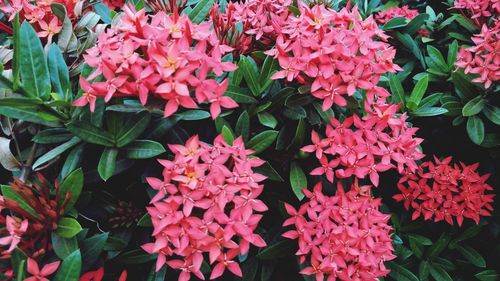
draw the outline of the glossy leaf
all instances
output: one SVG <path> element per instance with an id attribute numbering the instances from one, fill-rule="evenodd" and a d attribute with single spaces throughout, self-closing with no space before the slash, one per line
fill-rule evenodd
<path id="1" fill-rule="evenodd" d="M 468 118 L 466 129 L 467 127 L 467 132 L 471 140 L 476 144 L 481 144 L 484 139 L 485 133 L 484 123 L 483 122 L 481 118 L 477 116 L 472 116 Z"/>
<path id="2" fill-rule="evenodd" d="M 166 151 L 162 144 L 154 141 L 148 140 L 136 140 L 122 149 L 125 153 L 125 156 L 130 159 L 145 159 L 152 158 L 161 154 Z"/>
<path id="3" fill-rule="evenodd" d="M 62 217 L 64 218 L 61 218 L 55 231 L 56 234 L 64 238 L 69 238 L 73 237 L 79 233 L 82 229 L 81 225 L 78 222 L 78 221 L 72 218 L 66 217 Z"/>
<path id="4" fill-rule="evenodd" d="M 296 196 L 299 200 L 300 202 L 304 197 L 304 193 L 303 195 L 302 189 L 307 188 L 307 178 L 305 174 L 302 169 L 297 162 L 293 162 L 291 163 L 290 172 L 290 183 L 293 191 Z"/>
<path id="5" fill-rule="evenodd" d="M 265 150 L 267 148 L 276 140 L 278 133 L 278 131 L 269 130 L 267 131 L 262 132 L 250 139 L 246 145 L 249 149 L 255 150 L 254 154 L 258 154 Z"/>
<path id="6" fill-rule="evenodd" d="M 115 148 L 105 148 L 105 149 L 101 155 L 98 165 L 98 172 L 101 178 L 105 181 L 106 181 L 111 177 L 114 175 L 116 168 L 116 161 L 118 153 L 118 150 Z"/>
<path id="7" fill-rule="evenodd" d="M 54 281 L 74 281 L 79 279 L 81 272 L 82 264 L 82 260 L 80 250 L 76 250 L 64 259 L 61 264 L 55 276 Z"/>

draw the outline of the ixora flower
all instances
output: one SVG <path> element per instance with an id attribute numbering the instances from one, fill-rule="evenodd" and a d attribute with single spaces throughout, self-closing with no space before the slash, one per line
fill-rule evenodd
<path id="1" fill-rule="evenodd" d="M 481 216 L 491 216 L 490 211 L 494 210 L 491 204 L 493 201 L 494 194 L 487 194 L 487 192 L 494 189 L 485 182 L 489 179 L 489 174 L 481 176 L 476 171 L 479 165 L 478 163 L 471 165 L 459 164 L 451 164 L 452 156 L 441 160 L 434 156 L 434 162 L 430 161 L 423 163 L 415 173 L 408 172 L 398 183 L 398 189 L 402 192 L 392 197 L 399 202 L 403 202 L 406 209 L 414 209 L 412 219 L 414 220 L 421 216 L 426 220 L 434 218 L 435 222 L 444 220 L 453 226 L 453 219 L 455 217 L 460 227 L 462 225 L 464 218 L 471 218 L 478 224 Z"/>
<path id="2" fill-rule="evenodd" d="M 104 267 L 101 267 L 96 270 L 87 272 L 80 277 L 79 281 L 102 281 L 104 277 Z M 126 281 L 127 277 L 127 271 L 125 270 L 123 270 L 118 279 L 118 281 Z"/>
<path id="3" fill-rule="evenodd" d="M 72 104 L 76 106 L 90 105 L 92 111 L 97 97 L 101 97 L 107 102 L 113 97 L 137 97 L 144 106 L 152 95 L 165 101 L 164 116 L 168 117 L 175 113 L 179 107 L 194 108 L 205 102 L 211 104 L 210 111 L 214 119 L 220 114 L 220 108 L 234 108 L 239 106 L 229 97 L 223 95 L 229 83 L 227 79 L 219 83 L 215 78 L 236 69 L 236 65 L 222 60 L 222 56 L 233 49 L 220 43 L 215 32 L 210 28 L 210 22 L 205 22 L 199 25 L 192 23 L 186 15 L 179 16 L 178 14 L 168 15 L 161 11 L 153 15 L 146 15 L 144 10 L 137 11 L 127 4 L 124 8 L 124 14 L 115 26 L 100 34 L 96 47 L 90 48 L 84 56 L 85 61 L 96 70 L 87 78 L 81 78 L 80 85 L 84 91 L 83 95 Z M 104 81 L 91 81 L 100 75 L 104 76 Z"/>
<path id="4" fill-rule="evenodd" d="M 411 20 L 417 16 L 419 14 L 417 10 L 410 9 L 407 5 L 405 5 L 401 7 L 392 7 L 388 9 L 378 12 L 375 16 L 376 21 L 381 24 L 384 24 L 397 17 L 403 17 L 407 19 L 407 20 Z"/>
<path id="5" fill-rule="evenodd" d="M 44 265 L 42 269 L 40 270 L 38 263 L 33 259 L 32 258 L 28 258 L 27 263 L 27 271 L 31 276 L 23 280 L 26 281 L 50 281 L 50 279 L 46 278 L 51 275 L 56 271 L 60 264 L 60 261 L 53 262 L 48 264 Z"/>
<path id="6" fill-rule="evenodd" d="M 498 0 L 454 0 L 454 8 L 459 9 L 464 9 L 467 13 L 471 15 L 471 18 L 476 20 L 479 24 L 487 22 L 489 19 L 493 19 L 497 18 L 500 14 L 500 5 Z"/>
<path id="7" fill-rule="evenodd" d="M 423 140 L 414 136 L 418 129 L 409 126 L 406 120 L 406 114 L 396 115 L 399 106 L 391 104 L 373 105 L 373 110 L 367 107 L 368 116 L 360 117 L 355 114 L 347 118 L 342 123 L 332 117 L 326 129 L 326 138 L 322 139 L 313 129 L 311 139 L 313 144 L 301 148 L 305 152 L 314 152 L 321 166 L 311 171 L 311 175 L 325 175 L 330 182 L 334 182 L 334 177 L 343 178 L 355 177 L 361 179 L 369 177 L 374 186 L 379 186 L 379 173 L 395 167 L 401 174 L 407 169 L 414 172 L 418 167 L 415 161 L 419 160 L 425 156 L 418 147 Z"/>
<path id="8" fill-rule="evenodd" d="M 52 36 L 59 33 L 62 29 L 62 21 L 53 13 L 51 5 L 54 4 L 60 4 L 64 6 L 67 12 L 67 16 L 72 20 L 76 19 L 82 12 L 82 7 L 85 1 L 79 0 L 64 0 L 42 1 L 14 0 L 0 1 L 0 11 L 7 15 L 9 21 L 12 21 L 18 12 L 20 20 L 28 20 L 38 32 L 38 36 L 42 38 L 48 37 L 46 38 L 51 43 Z"/>
<path id="9" fill-rule="evenodd" d="M 317 183 L 312 192 L 306 189 L 302 190 L 309 200 L 297 210 L 285 202 L 286 211 L 291 217 L 284 222 L 284 226 L 294 225 L 294 229 L 282 234 L 286 238 L 298 240 L 299 248 L 297 254 L 301 263 L 309 260 L 309 266 L 305 267 L 300 273 L 307 275 L 315 275 L 317 281 L 328 280 L 374 280 L 389 273 L 383 262 L 394 259 L 392 242 L 390 232 L 392 228 L 387 223 L 390 216 L 379 211 L 381 200 L 359 192 L 363 187 L 358 187 L 356 182 L 347 193 L 339 183 L 335 196 L 327 196 L 323 194 L 321 183 Z"/>
<path id="10" fill-rule="evenodd" d="M 41 174 L 37 174 L 37 179 L 30 183 L 23 183 L 17 178 L 7 187 L 16 198 L 21 198 L 25 202 L 14 201 L 5 196 L 0 197 L 0 210 L 4 209 L 10 211 L 11 215 L 0 216 L 0 223 L 6 226 L 0 230 L 0 246 L 7 247 L 7 249 L 0 248 L 0 259 L 9 258 L 12 251 L 17 247 L 30 256 L 35 258 L 46 253 L 51 248 L 50 241 L 50 233 L 57 228 L 60 218 L 64 215 L 65 209 L 70 200 L 70 193 L 66 194 L 65 198 L 59 198 L 59 185 L 56 181 L 55 188 L 46 181 Z M 56 197 L 50 194 L 55 190 Z"/>
<path id="11" fill-rule="evenodd" d="M 226 269 L 241 277 L 242 273 L 236 258 L 240 254 L 246 254 L 251 244 L 261 248 L 267 244 L 255 231 L 262 215 L 255 213 L 267 211 L 266 205 L 258 198 L 265 186 L 258 184 L 266 178 L 252 170 L 265 162 L 249 155 L 254 151 L 246 149 L 241 137 L 234 140 L 232 145 L 227 144 L 219 134 L 212 146 L 199 141 L 198 136 L 193 136 L 183 145 L 168 145 L 175 156 L 173 160 L 158 160 L 163 167 L 163 179 L 150 177 L 146 180 L 157 193 L 151 201 L 151 206 L 147 208 L 152 220 L 155 242 L 142 245 L 143 249 L 150 254 L 158 254 L 156 270 L 160 270 L 166 264 L 173 268 L 181 270 L 179 281 L 188 281 L 192 273 L 201 279 L 205 278 L 199 269 L 204 259 L 204 253 L 208 253 L 210 265 L 215 263 L 210 279 L 220 277 Z"/>
<path id="12" fill-rule="evenodd" d="M 471 81 L 483 84 L 485 88 L 489 88 L 492 85 L 500 80 L 500 21 L 497 21 L 490 29 L 485 25 L 483 25 L 480 33 L 475 35 L 471 38 L 475 46 L 467 47 L 462 47 L 457 54 L 457 60 L 455 64 L 458 68 L 463 68 L 465 73 L 471 73 L 478 76 Z"/>
<path id="13" fill-rule="evenodd" d="M 323 111 L 329 108 L 334 104 L 344 107 L 347 103 L 346 96 L 353 96 L 357 90 L 365 90 L 368 97 L 366 102 L 370 103 L 374 101 L 370 98 L 377 97 L 380 92 L 388 97 L 389 93 L 377 85 L 382 74 L 397 71 L 402 68 L 392 63 L 396 51 L 383 41 L 388 38 L 377 25 L 371 16 L 363 21 L 356 7 L 352 10 L 345 8 L 338 12 L 320 5 L 310 8 L 304 5 L 299 5 L 300 16 L 290 16 L 283 25 L 275 25 L 275 31 L 278 35 L 276 42 L 276 48 L 265 53 L 273 55 L 278 59 L 281 69 L 273 75 L 271 79 L 285 79 L 290 82 L 297 81 L 304 84 L 311 85 L 311 92 L 314 97 L 323 100 Z"/>

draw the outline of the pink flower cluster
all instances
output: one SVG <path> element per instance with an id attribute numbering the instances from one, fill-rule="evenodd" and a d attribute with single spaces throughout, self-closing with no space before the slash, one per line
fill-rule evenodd
<path id="1" fill-rule="evenodd" d="M 111 9 L 113 9 L 113 10 L 118 8 L 118 9 L 122 8 L 125 4 L 125 0 L 103 0 L 103 3 Z"/>
<path id="2" fill-rule="evenodd" d="M 176 157 L 172 160 L 158 160 L 164 166 L 163 179 L 147 178 L 148 183 L 159 193 L 151 200 L 152 205 L 147 209 L 153 221 L 155 242 L 143 245 L 145 252 L 159 254 L 155 270 L 159 270 L 165 263 L 173 268 L 182 270 L 178 281 L 189 281 L 191 273 L 204 280 L 204 275 L 199 271 L 204 258 L 203 253 L 208 253 L 210 264 L 216 263 L 209 279 L 214 279 L 222 275 L 226 268 L 233 273 L 241 277 L 242 273 L 238 262 L 234 260 L 238 255 L 247 253 L 251 244 L 260 247 L 266 246 L 265 241 L 254 232 L 263 215 L 255 213 L 266 211 L 268 207 L 258 198 L 264 186 L 258 183 L 266 178 L 262 175 L 255 173 L 252 169 L 263 164 L 263 160 L 249 156 L 253 151 L 245 148 L 241 137 L 234 140 L 233 145 L 228 145 L 220 134 L 214 141 L 213 146 L 200 142 L 197 136 L 192 137 L 183 145 L 168 145 Z"/>
<path id="3" fill-rule="evenodd" d="M 63 0 L 41 1 L 15 0 L 0 1 L 0 11 L 8 16 L 8 20 L 12 21 L 17 13 L 19 13 L 20 21 L 27 20 L 38 32 L 38 36 L 42 38 L 48 37 L 46 38 L 50 43 L 54 35 L 59 33 L 62 29 L 62 23 L 53 12 L 50 5 L 56 3 L 64 5 L 71 20 L 72 20 L 81 15 L 84 1 L 80 0 Z"/>
<path id="4" fill-rule="evenodd" d="M 469 14 L 470 14 L 472 19 L 476 19 L 479 23 L 483 23 L 487 22 L 491 18 L 497 18 L 500 13 L 500 1 L 496 0 L 454 0 L 454 7 L 457 9 L 464 9 Z"/>
<path id="5" fill-rule="evenodd" d="M 311 85 L 311 92 L 313 96 L 323 100 L 323 111 L 329 108 L 334 104 L 344 107 L 347 103 L 345 96 L 352 96 L 359 88 L 367 91 L 367 101 L 371 104 L 373 96 L 381 95 L 389 95 L 387 91 L 380 87 L 376 86 L 382 74 L 400 70 L 399 66 L 392 63 L 396 51 L 388 44 L 377 39 L 387 40 L 387 37 L 371 17 L 363 20 L 358 12 L 356 7 L 351 11 L 345 8 L 338 12 L 325 8 L 322 4 L 311 8 L 299 4 L 300 16 L 290 16 L 283 26 L 276 25 L 275 31 L 278 35 L 275 49 L 268 51 L 267 54 L 275 55 L 279 62 L 281 69 L 273 75 L 271 79 L 281 79 L 286 78 L 289 82 L 294 80 L 307 85 Z"/>
<path id="6" fill-rule="evenodd" d="M 455 217 L 459 225 L 462 225 L 464 218 L 471 218 L 478 224 L 481 216 L 490 216 L 493 209 L 492 205 L 494 194 L 485 194 L 494 189 L 485 182 L 489 178 L 489 174 L 481 176 L 476 171 L 479 165 L 478 163 L 468 166 L 463 163 L 451 165 L 452 157 L 447 157 L 441 161 L 435 157 L 434 162 L 430 161 L 426 162 L 421 165 L 416 173 L 408 173 L 399 180 L 398 189 L 402 192 L 392 197 L 399 202 L 403 201 L 406 209 L 413 208 L 414 210 L 412 217 L 413 221 L 422 215 L 426 221 L 433 218 L 435 222 L 444 220 L 453 226 L 453 217 Z"/>
<path id="7" fill-rule="evenodd" d="M 500 78 L 500 21 L 497 21 L 490 29 L 484 24 L 480 33 L 475 35 L 471 38 L 475 45 L 467 48 L 462 47 L 457 54 L 457 60 L 455 64 L 458 68 L 463 68 L 465 73 L 471 73 L 479 75 L 471 81 L 484 84 L 485 88 L 489 88 L 492 84 L 497 82 Z"/>
<path id="8" fill-rule="evenodd" d="M 93 111 L 97 97 L 103 97 L 106 102 L 117 96 L 127 96 L 138 97 L 143 106 L 152 95 L 167 102 L 163 113 L 166 117 L 175 113 L 180 106 L 187 108 L 197 108 L 199 104 L 206 102 L 210 103 L 210 111 L 214 120 L 220 113 L 222 108 L 233 108 L 239 106 L 229 97 L 224 95 L 229 80 L 218 83 L 215 78 L 229 71 L 233 71 L 238 67 L 230 62 L 222 62 L 222 56 L 233 49 L 220 43 L 210 25 L 210 21 L 198 25 L 191 22 L 186 15 L 168 15 L 163 12 L 159 12 L 153 15 L 146 15 L 144 9 L 137 12 L 132 6 L 125 6 L 123 15 L 117 25 L 100 34 L 97 45 L 89 50 L 84 57 L 87 64 L 96 69 L 88 78 L 80 78 L 80 84 L 85 93 L 72 104 L 83 107 L 89 102 Z M 105 81 L 88 82 L 102 74 Z"/>
<path id="9" fill-rule="evenodd" d="M 300 274 L 315 275 L 317 281 L 323 281 L 326 276 L 330 280 L 336 280 L 337 276 L 341 280 L 377 280 L 378 277 L 387 275 L 389 271 L 384 267 L 384 262 L 394 259 L 392 242 L 390 232 L 392 228 L 387 223 L 390 216 L 382 213 L 378 209 L 382 200 L 373 198 L 369 195 L 359 194 L 355 183 L 350 191 L 345 192 L 339 183 L 335 196 L 327 196 L 322 193 L 322 186 L 319 182 L 314 188 L 313 193 L 306 189 L 302 190 L 309 201 L 301 206 L 298 211 L 288 204 L 284 204 L 286 209 L 291 217 L 284 222 L 284 226 L 294 225 L 295 229 L 284 233 L 284 237 L 298 240 L 299 249 L 296 254 L 300 257 L 300 262 L 304 263 L 306 259 L 310 258 L 310 265 L 302 270 Z"/>
<path id="10" fill-rule="evenodd" d="M 388 22 L 394 18 L 400 17 L 404 17 L 408 20 L 412 20 L 414 18 L 419 14 L 417 10 L 410 9 L 407 5 L 402 6 L 404 7 L 392 7 L 388 9 L 378 12 L 375 16 L 376 21 L 381 24 L 384 24 Z"/>
<path id="11" fill-rule="evenodd" d="M 322 139 L 313 129 L 311 138 L 313 144 L 301 148 L 306 152 L 314 152 L 321 166 L 311 171 L 311 175 L 326 175 L 328 181 L 333 182 L 335 176 L 339 178 L 348 178 L 352 176 L 362 179 L 368 176 L 374 186 L 379 186 L 379 173 L 396 167 L 401 174 L 407 168 L 414 172 L 418 167 L 415 161 L 424 157 L 418 146 L 423 140 L 414 136 L 418 128 L 410 127 L 406 121 L 406 113 L 396 116 L 399 106 L 391 104 L 389 105 L 374 105 L 374 111 L 361 118 L 355 114 L 340 122 L 332 117 L 331 122 L 326 129 L 326 138 Z"/>

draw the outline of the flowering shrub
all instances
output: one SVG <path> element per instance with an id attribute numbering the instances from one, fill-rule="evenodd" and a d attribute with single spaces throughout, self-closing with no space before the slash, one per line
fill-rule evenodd
<path id="1" fill-rule="evenodd" d="M 433 218 L 435 222 L 445 220 L 452 225 L 455 217 L 459 225 L 462 225 L 464 217 L 472 219 L 478 224 L 481 216 L 490 216 L 493 209 L 492 205 L 494 194 L 485 194 L 494 189 L 489 185 L 486 182 L 490 175 L 481 176 L 476 172 L 478 164 L 468 166 L 463 163 L 450 165 L 452 157 L 448 157 L 441 161 L 435 157 L 434 162 L 430 161 L 426 162 L 421 165 L 416 173 L 409 173 L 400 179 L 398 187 L 402 194 L 395 195 L 394 199 L 398 201 L 404 201 L 405 208 L 408 210 L 411 206 L 414 210 L 412 217 L 413 221 L 422 215 L 426 221 Z"/>
<path id="2" fill-rule="evenodd" d="M 305 188 L 304 192 L 309 201 L 300 207 L 298 211 L 288 204 L 284 206 L 291 217 L 284 222 L 284 226 L 294 225 L 296 230 L 287 231 L 283 236 L 292 239 L 298 239 L 299 249 L 296 254 L 300 256 L 301 264 L 305 261 L 306 257 L 310 257 L 310 266 L 302 269 L 301 273 L 308 275 L 314 274 L 317 280 L 331 279 L 337 277 L 341 280 L 371 280 L 386 275 L 389 271 L 384 267 L 384 262 L 394 259 L 392 241 L 389 233 L 392 229 L 387 223 L 389 216 L 380 212 L 378 209 L 381 203 L 380 199 L 374 199 L 369 195 L 359 193 L 354 185 L 350 191 L 345 192 L 342 186 L 338 186 L 336 196 L 325 196 L 322 192 L 322 184 L 317 183 L 312 193 Z"/>
<path id="3" fill-rule="evenodd" d="M 495 280 L 499 278 L 497 201 L 499 132 L 498 1 L 241 0 L 157 0 L 49 1 L 5 0 L 0 5 L 0 180 L 0 280 L 102 281 L 199 280 L 450 280 Z"/>
<path id="4" fill-rule="evenodd" d="M 168 145 L 176 157 L 172 161 L 158 160 L 164 166 L 163 175 L 164 179 L 147 178 L 148 182 L 158 193 L 152 200 L 153 206 L 147 208 L 154 226 L 153 234 L 156 239 L 155 243 L 149 243 L 142 246 L 148 253 L 157 253 L 159 257 L 156 264 L 156 272 L 166 263 L 173 268 L 182 270 L 179 280 L 189 280 L 191 273 L 204 280 L 200 269 L 204 252 L 209 254 L 210 264 L 217 263 L 209 278 L 214 279 L 222 275 L 226 268 L 237 276 L 242 276 L 241 268 L 234 259 L 240 254 L 244 255 L 248 253 L 250 243 L 260 248 L 267 245 L 260 235 L 254 233 L 262 216 L 253 212 L 267 211 L 267 207 L 258 197 L 265 187 L 259 183 L 266 178 L 251 169 L 262 165 L 263 161 L 257 158 L 247 158 L 253 151 L 246 149 L 241 138 L 235 139 L 232 145 L 228 145 L 223 139 L 222 135 L 218 135 L 212 146 L 199 142 L 198 136 L 193 136 L 184 145 Z M 184 258 L 166 260 L 167 256 L 177 255 Z"/>

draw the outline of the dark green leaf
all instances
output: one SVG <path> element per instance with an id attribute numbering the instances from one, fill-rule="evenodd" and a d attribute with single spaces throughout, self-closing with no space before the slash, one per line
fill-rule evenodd
<path id="1" fill-rule="evenodd" d="M 32 140 L 37 143 L 42 144 L 49 144 L 60 143 L 66 141 L 67 141 L 72 138 L 73 135 L 68 131 L 66 129 L 58 128 L 50 128 L 52 129 L 47 129 L 40 132 L 36 135 L 34 136 Z"/>
<path id="2" fill-rule="evenodd" d="M 480 272 L 475 275 L 476 278 L 482 281 L 497 281 L 500 279 L 500 275 L 497 271 L 493 270 L 485 270 L 481 272 Z"/>
<path id="3" fill-rule="evenodd" d="M 482 111 L 485 106 L 486 102 L 486 100 L 480 95 L 466 103 L 462 109 L 462 115 L 467 117 L 475 115 Z"/>
<path id="4" fill-rule="evenodd" d="M 88 122 L 84 121 L 74 121 L 67 126 L 68 130 L 86 142 L 105 146 L 112 147 L 114 144 L 114 137 L 108 132 L 103 130 L 103 129 L 93 125 Z"/>
<path id="5" fill-rule="evenodd" d="M 394 17 L 396 18 L 392 18 L 391 20 L 384 24 L 383 29 L 384 30 L 390 30 L 406 26 L 407 25 L 406 18 L 402 17 Z"/>
<path id="6" fill-rule="evenodd" d="M 118 154 L 118 150 L 115 148 L 105 148 L 105 149 L 101 155 L 98 165 L 98 172 L 101 178 L 105 181 L 106 181 L 111 177 L 114 175 L 116 167 L 116 159 Z"/>
<path id="7" fill-rule="evenodd" d="M 302 189 L 307 188 L 307 178 L 301 167 L 299 166 L 297 162 L 293 162 L 291 163 L 290 172 L 290 183 L 293 191 L 296 196 L 299 200 L 299 201 L 303 199 L 304 197 L 304 193 L 303 195 Z"/>
<path id="8" fill-rule="evenodd" d="M 82 169 L 80 168 L 70 173 L 63 181 L 59 188 L 58 206 L 61 207 L 68 193 L 70 194 L 70 199 L 67 203 L 66 208 L 65 206 L 65 211 L 70 211 L 77 201 L 80 195 L 83 188 L 83 182 L 84 178 Z"/>
<path id="9" fill-rule="evenodd" d="M 81 253 L 83 261 L 83 271 L 85 271 L 94 265 L 99 257 L 105 246 L 108 238 L 108 233 L 102 233 L 89 238 L 84 240 L 81 246 Z"/>
<path id="10" fill-rule="evenodd" d="M 254 96 L 259 96 L 261 92 L 260 90 L 260 86 L 258 81 L 258 77 L 259 73 L 255 71 L 255 70 L 252 65 L 249 61 L 250 58 L 248 57 L 241 56 L 240 61 L 238 65 L 241 69 L 244 78 L 249 88 Z"/>
<path id="11" fill-rule="evenodd" d="M 278 122 L 274 116 L 266 112 L 262 113 L 258 113 L 258 118 L 260 123 L 265 126 L 274 129 L 276 126 Z"/>
<path id="12" fill-rule="evenodd" d="M 268 181 L 269 180 L 281 182 L 285 181 L 283 179 L 275 169 L 267 162 L 264 163 L 264 164 L 258 167 L 254 168 L 254 171 L 267 177 Z"/>
<path id="13" fill-rule="evenodd" d="M 425 22 L 428 19 L 429 15 L 424 13 L 421 13 L 410 21 L 406 27 L 403 30 L 406 34 L 413 35 Z"/>
<path id="14" fill-rule="evenodd" d="M 235 132 L 236 136 L 242 136 L 245 141 L 248 139 L 249 135 L 249 130 L 250 124 L 249 115 L 247 111 L 243 111 L 239 117 L 236 124 L 235 128 Z"/>
<path id="15" fill-rule="evenodd" d="M 481 144 L 484 139 L 485 134 L 484 129 L 484 124 L 482 120 L 482 119 L 477 116 L 472 116 L 468 118 L 468 119 L 466 128 L 469 136 L 472 141 L 476 144 Z"/>
<path id="16" fill-rule="evenodd" d="M 237 86 L 229 85 L 225 93 L 225 96 L 231 97 L 233 100 L 239 104 L 248 104 L 257 103 L 257 100 L 253 97 L 251 93 L 248 89 L 244 89 Z"/>
<path id="17" fill-rule="evenodd" d="M 85 144 L 81 143 L 83 144 L 78 145 L 71 150 L 68 155 L 61 170 L 61 175 L 60 173 L 61 178 L 64 178 L 70 173 L 80 166 L 80 163 L 83 155 L 83 151 L 85 146 Z"/>
<path id="18" fill-rule="evenodd" d="M 149 113 L 143 112 L 144 113 L 139 113 L 133 116 L 125 126 L 122 126 L 116 135 L 115 134 L 117 148 L 123 147 L 138 138 L 142 132 L 146 129 L 149 124 L 151 117 Z"/>
<path id="19" fill-rule="evenodd" d="M 274 142 L 277 137 L 279 131 L 269 130 L 260 133 L 252 138 L 250 140 L 247 144 L 248 148 L 254 150 L 254 154 L 258 154 L 265 150 L 267 148 Z"/>
<path id="20" fill-rule="evenodd" d="M 74 137 L 72 139 L 56 147 L 37 159 L 33 165 L 33 169 L 36 170 L 37 168 L 51 160 L 60 155 L 77 144 L 82 140 L 78 139 L 80 138 Z"/>
<path id="21" fill-rule="evenodd" d="M 484 110 L 483 112 L 486 117 L 495 124 L 498 125 L 500 125 L 500 108 L 489 104 L 484 108 Z"/>
<path id="22" fill-rule="evenodd" d="M 415 111 L 420 103 L 427 89 L 429 80 L 429 77 L 426 73 L 415 85 L 413 89 L 409 98 L 407 106 L 410 110 Z"/>
<path id="23" fill-rule="evenodd" d="M 428 251 L 427 256 L 429 260 L 433 260 L 431 259 L 438 257 L 443 250 L 447 247 L 449 241 L 449 237 L 443 234 L 432 246 Z"/>
<path id="24" fill-rule="evenodd" d="M 58 93 L 60 98 L 67 101 L 70 96 L 71 86 L 69 79 L 69 75 L 68 68 L 65 62 L 61 52 L 58 46 L 54 44 L 51 44 L 49 49 L 48 56 L 48 67 L 50 74 L 50 78 L 52 86 L 54 91 Z"/>
<path id="25" fill-rule="evenodd" d="M 224 125 L 223 126 L 221 130 L 221 133 L 223 137 L 224 141 L 230 145 L 232 145 L 233 142 L 235 137 L 232 131 L 228 126 Z"/>
<path id="26" fill-rule="evenodd" d="M 124 253 L 119 256 L 116 258 L 120 263 L 127 264 L 142 264 L 157 259 L 157 255 L 152 255 L 145 252 L 141 249 L 135 249 L 137 250 L 132 250 Z"/>
<path id="27" fill-rule="evenodd" d="M 392 93 L 392 97 L 393 101 L 395 104 L 402 103 L 404 108 L 406 100 L 404 90 L 400 81 L 397 76 L 391 73 L 389 75 L 389 83 L 390 89 Z"/>
<path id="28" fill-rule="evenodd" d="M 398 281 L 419 281 L 419 279 L 410 271 L 404 267 L 403 267 L 399 265 L 394 262 L 390 262 L 386 264 L 387 268 L 391 269 L 391 271 L 388 275 Z"/>
<path id="29" fill-rule="evenodd" d="M 153 226 L 150 214 L 148 213 L 147 213 L 141 217 L 138 222 L 137 225 L 143 227 L 153 227 Z"/>
<path id="30" fill-rule="evenodd" d="M 4 200 L 9 200 L 15 202 L 22 209 L 32 215 L 36 217 L 37 217 L 37 213 L 35 211 L 18 193 L 13 190 L 11 186 L 7 185 L 0 185 L 2 193 Z"/>
<path id="31" fill-rule="evenodd" d="M 204 21 L 215 1 L 216 0 L 200 0 L 196 5 L 188 14 L 189 19 L 193 22 L 196 23 L 200 23 Z"/>
<path id="32" fill-rule="evenodd" d="M 135 140 L 135 141 L 123 148 L 126 157 L 130 159 L 146 159 L 154 157 L 161 154 L 165 152 L 163 145 L 157 142 L 149 140 Z"/>
<path id="33" fill-rule="evenodd" d="M 429 262 L 425 261 L 422 261 L 419 266 L 419 276 L 420 280 L 427 280 L 428 277 L 430 272 L 430 267 Z"/>
<path id="34" fill-rule="evenodd" d="M 293 241 L 289 240 L 281 240 L 274 244 L 261 249 L 257 255 L 256 254 L 257 258 L 265 260 L 272 260 L 286 256 L 289 256 L 291 252 L 293 252 L 294 245 Z"/>
<path id="35" fill-rule="evenodd" d="M 444 114 L 448 112 L 448 110 L 444 108 L 440 107 L 421 107 L 412 113 L 412 115 L 422 117 L 435 116 Z"/>
<path id="36" fill-rule="evenodd" d="M 54 251 L 56 254 L 60 259 L 64 259 L 65 258 L 78 249 L 77 237 L 68 238 L 64 238 L 60 236 L 55 233 L 51 233 L 51 240 Z"/>
<path id="37" fill-rule="evenodd" d="M 430 273 L 433 278 L 437 281 L 453 281 L 453 280 L 447 272 L 440 266 L 436 264 L 431 264 L 430 267 Z"/>
<path id="38" fill-rule="evenodd" d="M 19 55 L 20 63 L 20 74 L 23 87 L 30 96 L 35 97 L 39 97 L 43 100 L 47 100 L 50 96 L 51 86 L 49 73 L 42 45 L 36 32 L 28 22 L 23 22 L 20 29 L 20 57 Z"/>
<path id="39" fill-rule="evenodd" d="M 65 258 L 59 268 L 55 276 L 54 281 L 74 281 L 79 279 L 81 272 L 82 264 L 82 260 L 80 250 L 76 250 Z"/>
<path id="40" fill-rule="evenodd" d="M 184 112 L 176 114 L 179 118 L 180 116 L 180 120 L 192 121 L 205 119 L 210 118 L 210 113 L 206 111 L 202 110 L 189 110 Z"/>
<path id="41" fill-rule="evenodd" d="M 484 259 L 476 250 L 471 247 L 467 245 L 463 245 L 463 246 L 458 245 L 457 248 L 467 260 L 477 267 L 482 267 L 482 268 L 486 267 L 486 263 Z"/>

